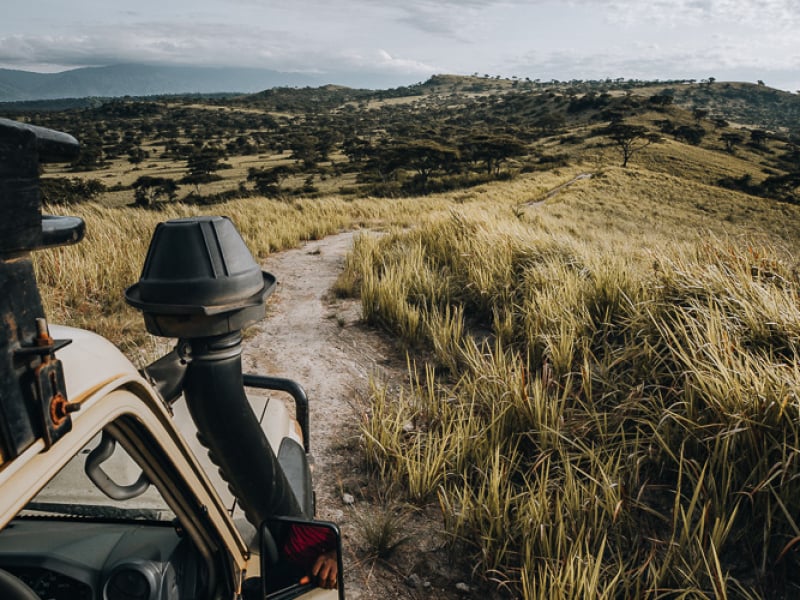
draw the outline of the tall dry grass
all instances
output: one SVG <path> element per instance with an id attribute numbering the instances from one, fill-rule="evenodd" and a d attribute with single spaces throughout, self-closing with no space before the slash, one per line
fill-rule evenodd
<path id="1" fill-rule="evenodd" d="M 800 536 L 800 370 L 796 364 L 800 333 L 799 280 L 790 254 L 770 246 L 748 245 L 743 237 L 718 237 L 692 227 L 690 211 L 678 237 L 668 227 L 632 234 L 632 222 L 579 236 L 569 231 L 582 218 L 573 204 L 571 225 L 545 210 L 524 221 L 503 207 L 463 207 L 405 233 L 357 240 L 345 277 L 361 296 L 365 318 L 392 331 L 428 360 L 411 370 L 411 385 L 396 398 L 376 385 L 371 413 L 363 428 L 366 456 L 384 478 L 405 483 L 407 497 L 415 502 L 439 501 L 446 528 L 459 548 L 470 548 L 480 573 L 524 598 L 794 597 L 800 593 L 797 546 Z"/>
<path id="2" fill-rule="evenodd" d="M 422 198 L 376 199 L 345 199 L 335 196 L 316 199 L 297 198 L 289 201 L 249 198 L 203 207 L 176 203 L 159 205 L 161 210 L 149 211 L 137 208 L 96 203 L 45 207 L 45 212 L 76 215 L 84 219 L 87 226 L 86 238 L 79 245 L 42 251 L 33 254 L 46 311 L 52 321 L 93 330 L 108 338 L 123 349 L 136 363 L 143 364 L 164 351 L 164 344 L 145 333 L 140 315 L 125 304 L 123 294 L 125 288 L 137 282 L 152 233 L 158 223 L 169 219 L 201 214 L 227 215 L 233 220 L 254 255 L 261 259 L 272 252 L 296 246 L 307 240 L 317 239 L 344 229 L 412 226 L 428 215 L 447 210 L 451 207 L 485 202 L 520 203 L 566 180 L 573 173 L 557 174 L 545 172 L 508 184 L 492 184 L 465 191 Z"/>
<path id="3" fill-rule="evenodd" d="M 346 228 L 378 227 L 389 221 L 403 227 L 412 224 L 422 212 L 442 210 L 450 203 L 445 199 L 402 199 L 393 201 L 368 199 L 350 201 L 331 196 L 325 199 L 284 202 L 255 198 L 202 207 L 179 204 L 164 205 L 162 210 L 150 211 L 129 207 L 111 207 L 93 203 L 63 207 L 46 207 L 45 211 L 79 216 L 85 220 L 87 234 L 78 245 L 41 251 L 34 254 L 37 277 L 47 313 L 51 321 L 93 330 L 108 338 L 123 349 L 136 363 L 144 364 L 164 351 L 164 344 L 146 334 L 140 314 L 126 305 L 123 294 L 125 288 L 138 281 L 151 236 L 158 223 L 170 219 L 202 214 L 219 214 L 231 217 L 254 256 L 262 258 L 275 251 L 296 246 L 307 240 L 319 239 Z"/>

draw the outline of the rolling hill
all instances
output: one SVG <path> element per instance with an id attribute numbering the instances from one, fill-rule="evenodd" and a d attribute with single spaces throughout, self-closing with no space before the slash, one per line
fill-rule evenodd
<path id="1" fill-rule="evenodd" d="M 141 96 L 169 94 L 234 92 L 244 93 L 253 92 L 277 86 L 300 86 L 317 85 L 321 83 L 318 78 L 296 73 L 285 73 L 263 69 L 228 68 L 168 67 L 129 64 L 100 67 L 90 67 L 49 74 L 4 69 L 0 69 L 0 102 L 10 102 L 64 98 Z"/>

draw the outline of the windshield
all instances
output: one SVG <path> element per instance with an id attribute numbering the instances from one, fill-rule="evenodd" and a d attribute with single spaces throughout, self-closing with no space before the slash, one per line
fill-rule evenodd
<path id="1" fill-rule="evenodd" d="M 104 493 L 86 474 L 85 466 L 91 452 L 101 444 L 101 434 L 97 434 L 80 452 L 76 454 L 54 478 L 47 483 L 25 508 L 20 516 L 40 516 L 44 514 L 54 514 L 76 516 L 85 518 L 171 521 L 175 516 L 154 485 L 150 485 L 140 494 L 125 500 L 115 500 Z M 138 480 L 142 472 L 140 468 L 119 444 L 114 444 L 113 452 L 100 466 L 110 479 L 111 485 L 130 486 Z"/>

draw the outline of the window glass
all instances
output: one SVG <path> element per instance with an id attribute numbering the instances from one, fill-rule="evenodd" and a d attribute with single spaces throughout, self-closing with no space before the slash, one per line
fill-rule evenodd
<path id="1" fill-rule="evenodd" d="M 101 444 L 101 437 L 99 433 L 77 454 L 64 467 L 34 498 L 23 511 L 22 515 L 49 513 L 72 515 L 87 517 L 153 520 L 171 520 L 176 517 L 166 504 L 155 486 L 150 485 L 140 494 L 124 500 L 115 500 L 104 493 L 86 474 L 85 466 L 91 452 Z M 99 465 L 115 485 L 130 486 L 136 483 L 142 473 L 141 469 L 119 444 L 114 444 L 113 453 Z"/>

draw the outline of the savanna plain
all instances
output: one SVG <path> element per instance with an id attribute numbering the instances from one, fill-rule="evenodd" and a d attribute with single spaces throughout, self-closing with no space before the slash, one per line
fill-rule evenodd
<path id="1" fill-rule="evenodd" d="M 99 331 L 142 366 L 166 349 L 144 333 L 139 315 L 125 305 L 121 291 L 136 280 L 153 228 L 159 221 L 198 213 L 230 216 L 257 258 L 344 230 L 361 230 L 331 294 L 360 299 L 363 324 L 384 331 L 408 367 L 407 382 L 398 388 L 373 379 L 355 443 L 374 501 L 386 506 L 361 527 L 363 559 L 386 569 L 408 541 L 402 515 L 417 511 L 434 518 L 449 540 L 440 552 L 464 571 L 473 595 L 527 598 L 795 598 L 800 596 L 800 323 L 798 249 L 800 238 L 800 97 L 757 85 L 720 82 L 547 82 L 439 76 L 420 85 L 379 92 L 335 87 L 269 90 L 252 96 L 178 97 L 88 101 L 83 106 L 9 106 L 2 115 L 70 132 L 85 144 L 75 164 L 52 167 L 46 172 L 48 212 L 80 215 L 90 233 L 80 245 L 38 253 L 37 271 L 50 319 Z"/>

